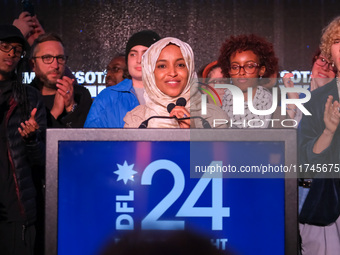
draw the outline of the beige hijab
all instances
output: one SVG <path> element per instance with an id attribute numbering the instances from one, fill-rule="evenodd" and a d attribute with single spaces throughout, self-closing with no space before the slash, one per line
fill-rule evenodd
<path id="1" fill-rule="evenodd" d="M 181 97 L 185 98 L 187 102 L 185 108 L 189 110 L 190 106 L 193 111 L 193 107 L 198 108 L 200 104 L 200 98 L 197 86 L 197 75 L 194 69 L 194 55 L 190 46 L 186 43 L 176 38 L 168 37 L 158 41 L 149 48 L 142 57 L 142 77 L 145 90 L 144 95 L 146 103 L 143 107 L 145 107 L 144 111 L 145 115 L 143 119 L 145 120 L 152 116 L 169 116 L 167 109 L 168 104 L 172 103 L 176 103 L 177 99 Z M 160 91 L 155 82 L 154 70 L 155 70 L 156 63 L 162 50 L 170 44 L 177 45 L 180 49 L 188 69 L 189 74 L 188 81 L 182 93 L 177 97 L 171 97 Z M 148 127 L 157 128 L 170 128 L 179 127 L 178 122 L 174 119 L 153 119 L 149 121 Z"/>

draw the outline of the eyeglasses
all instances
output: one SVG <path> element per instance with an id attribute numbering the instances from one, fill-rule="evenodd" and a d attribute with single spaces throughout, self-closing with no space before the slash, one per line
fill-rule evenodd
<path id="1" fill-rule="evenodd" d="M 14 46 L 6 42 L 4 42 L 0 41 L 0 50 L 6 53 L 8 53 L 13 49 L 15 56 L 19 57 L 23 57 L 24 56 L 26 52 L 24 51 L 22 46 Z"/>
<path id="2" fill-rule="evenodd" d="M 55 56 L 49 55 L 44 55 L 42 56 L 37 56 L 33 57 L 33 59 L 40 58 L 42 59 L 43 63 L 47 64 L 51 64 L 54 60 L 55 58 L 59 64 L 65 64 L 68 58 L 68 56 L 62 55 Z"/>
<path id="3" fill-rule="evenodd" d="M 123 70 L 123 68 L 117 67 L 111 67 L 113 68 L 108 68 L 103 72 L 106 74 L 109 72 L 117 73 L 121 70 Z"/>
<path id="4" fill-rule="evenodd" d="M 337 71 L 334 65 L 335 64 L 333 64 L 329 62 L 324 58 L 320 56 L 318 57 L 317 58 L 315 62 L 318 66 L 323 67 L 327 66 L 327 69 L 330 71 L 336 72 Z"/>
<path id="5" fill-rule="evenodd" d="M 235 64 L 231 65 L 229 72 L 230 75 L 235 75 L 239 74 L 239 73 L 242 67 L 244 69 L 245 73 L 249 74 L 253 74 L 255 71 L 260 65 L 256 63 L 248 63 L 242 66 Z"/>

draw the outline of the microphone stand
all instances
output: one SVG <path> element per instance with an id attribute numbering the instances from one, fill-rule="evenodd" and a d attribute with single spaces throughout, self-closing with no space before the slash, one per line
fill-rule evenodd
<path id="1" fill-rule="evenodd" d="M 203 118 L 199 116 L 186 117 L 182 118 L 178 118 L 175 116 L 170 117 L 168 116 L 151 116 L 146 120 L 142 122 L 138 128 L 147 128 L 149 120 L 154 119 L 152 118 L 174 119 L 172 118 L 179 120 L 177 121 L 183 120 L 194 119 L 196 118 L 201 119 L 203 127 L 204 128 L 211 128 L 211 127 L 208 121 Z"/>
<path id="2" fill-rule="evenodd" d="M 142 122 L 138 128 L 147 128 L 149 120 L 150 120 L 154 118 L 163 118 L 170 119 L 175 118 L 176 120 L 176 116 L 171 116 L 173 117 L 167 116 L 152 116 L 150 117 L 146 120 Z"/>

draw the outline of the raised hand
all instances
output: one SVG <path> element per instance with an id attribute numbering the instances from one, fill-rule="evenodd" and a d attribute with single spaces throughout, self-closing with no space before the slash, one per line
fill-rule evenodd
<path id="1" fill-rule="evenodd" d="M 19 16 L 17 20 L 16 18 L 13 22 L 13 25 L 17 27 L 21 32 L 26 39 L 27 39 L 30 34 L 33 30 L 35 26 L 33 19 L 28 12 L 22 12 Z"/>
<path id="2" fill-rule="evenodd" d="M 29 35 L 28 34 L 27 40 L 29 44 L 30 45 L 32 46 L 35 39 L 39 37 L 38 36 L 45 33 L 45 32 L 36 16 L 33 16 L 32 19 L 34 28 L 33 29 Z"/>
<path id="3" fill-rule="evenodd" d="M 328 98 L 325 105 L 324 118 L 325 128 L 323 132 L 319 137 L 315 143 L 313 148 L 313 152 L 317 154 L 321 153 L 323 151 L 328 147 L 329 147 L 333 139 L 336 130 L 337 130 L 340 120 L 340 116 L 339 109 L 340 105 L 338 101 L 334 101 L 332 104 L 333 96 L 328 96 Z"/>
<path id="4" fill-rule="evenodd" d="M 27 138 L 30 134 L 35 132 L 38 128 L 39 130 L 39 126 L 35 119 L 36 111 L 37 113 L 37 108 L 34 108 L 31 113 L 31 115 L 30 119 L 26 121 L 21 123 L 20 126 L 22 126 L 18 128 L 18 130 L 21 136 Z"/>
<path id="5" fill-rule="evenodd" d="M 325 131 L 330 132 L 330 134 L 334 134 L 339 124 L 340 118 L 340 112 L 339 114 L 340 105 L 338 101 L 334 101 L 334 103 L 332 103 L 333 97 L 331 96 L 329 96 L 326 102 L 325 107 L 324 115 L 324 119 L 325 127 L 326 125 Z"/>
<path id="6" fill-rule="evenodd" d="M 291 73 L 286 73 L 282 78 L 284 85 L 287 88 L 294 88 L 294 84 L 292 80 L 291 79 L 294 75 Z M 298 99 L 299 97 L 298 93 L 289 93 L 287 94 L 289 99 Z"/>
<path id="7" fill-rule="evenodd" d="M 291 79 L 294 75 L 291 73 L 286 73 L 282 78 L 284 85 L 287 88 L 294 88 L 294 84 L 292 80 Z M 288 105 L 287 106 L 287 112 L 290 117 L 291 118 L 295 118 L 296 114 L 297 108 L 295 104 L 290 104 Z M 299 99 L 299 94 L 295 92 L 288 92 L 287 95 L 289 99 Z"/>
<path id="8" fill-rule="evenodd" d="M 57 91 L 55 95 L 54 102 L 53 106 L 50 112 L 56 120 L 63 112 L 65 107 L 64 99 L 62 95 Z"/>
<path id="9" fill-rule="evenodd" d="M 56 85 L 58 89 L 57 92 L 62 96 L 64 100 L 65 110 L 68 112 L 70 112 L 72 108 L 75 103 L 74 98 L 74 90 L 73 85 L 74 79 L 68 78 L 70 77 L 63 76 L 62 79 L 58 79 Z"/>

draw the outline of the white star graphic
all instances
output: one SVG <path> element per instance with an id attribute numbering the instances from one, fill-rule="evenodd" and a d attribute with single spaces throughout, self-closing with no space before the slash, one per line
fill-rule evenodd
<path id="1" fill-rule="evenodd" d="M 124 182 L 124 184 L 126 184 L 128 180 L 134 181 L 134 174 L 135 174 L 138 172 L 133 170 L 134 164 L 128 165 L 126 161 L 125 161 L 123 165 L 117 164 L 117 165 L 119 169 L 116 171 L 113 172 L 118 175 L 117 181 L 123 180 Z"/>

